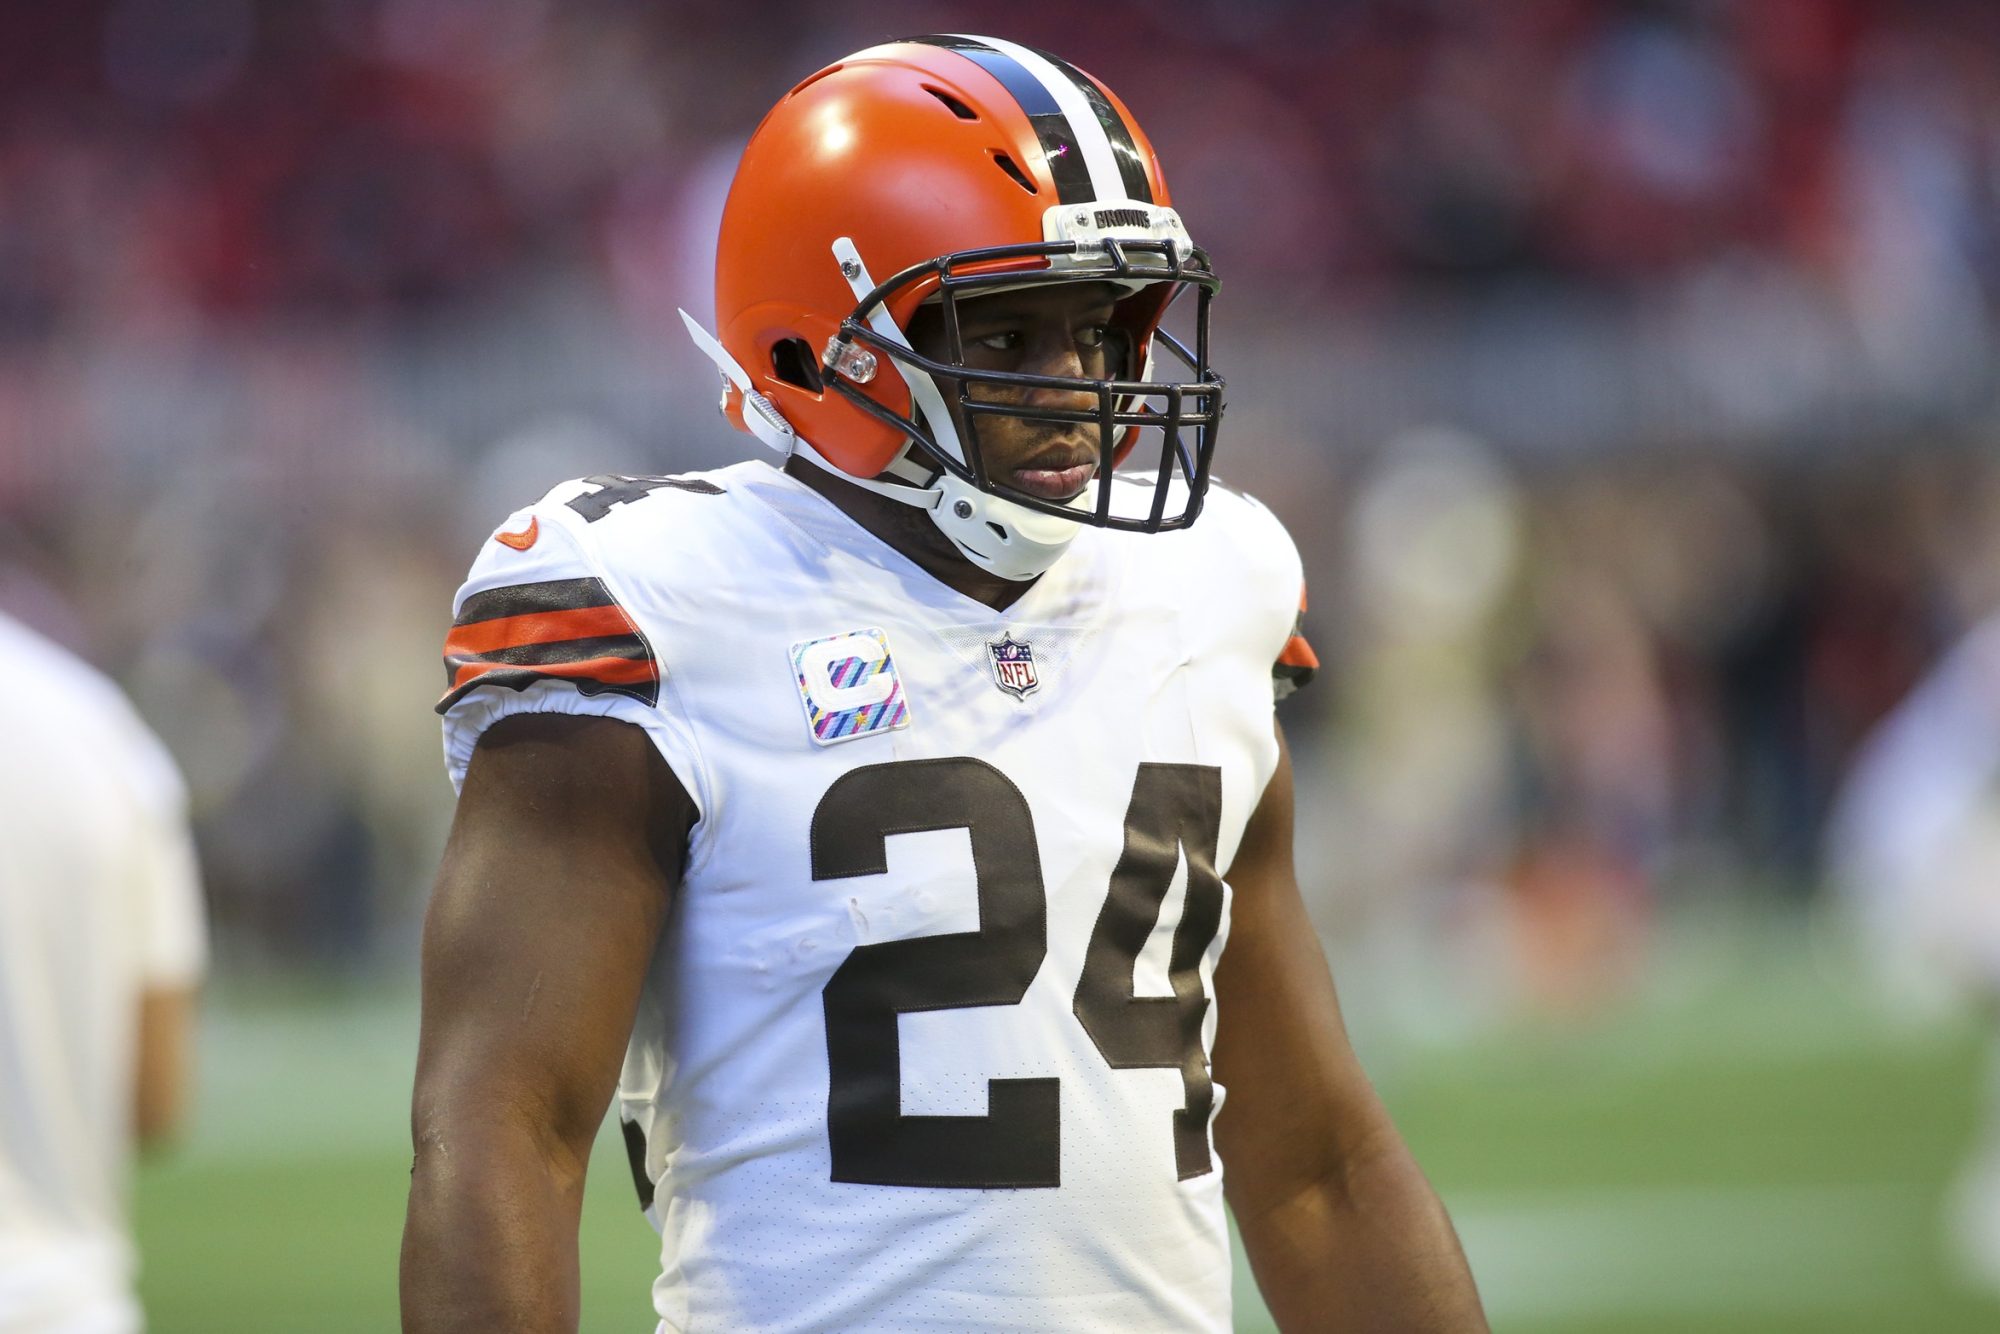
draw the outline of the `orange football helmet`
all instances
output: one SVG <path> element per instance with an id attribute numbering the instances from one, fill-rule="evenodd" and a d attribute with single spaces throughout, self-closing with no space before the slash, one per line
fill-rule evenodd
<path id="1" fill-rule="evenodd" d="M 1218 281 L 1173 208 L 1153 149 L 1120 100 L 1094 79 L 1053 56 L 993 38 L 934 35 L 871 47 L 815 73 L 786 94 L 752 134 L 726 201 L 718 243 L 715 338 L 688 320 L 691 333 L 725 373 L 723 412 L 737 426 L 877 491 L 925 508 L 970 560 L 1007 578 L 1032 579 L 1057 558 L 1081 523 L 1149 532 L 1187 526 L 1199 514 L 1222 409 L 1223 382 L 1208 366 L 1208 308 Z M 1109 281 L 1125 291 L 1113 314 L 1128 361 L 1118 378 L 1090 379 L 972 370 L 964 366 L 955 302 L 1001 288 Z M 980 463 L 977 421 L 996 411 L 1027 418 L 1095 424 L 1101 457 L 1092 486 L 1067 503 L 1036 497 L 987 477 Z M 970 402 L 974 383 L 1087 392 L 1093 410 Z M 1160 432 L 1151 490 L 1114 500 L 1113 472 L 1146 428 Z M 917 355 L 903 334 L 916 310 L 929 301 L 940 305 L 950 362 Z M 1193 336 L 1182 342 L 1159 327 L 1170 303 L 1194 291 Z M 1153 379 L 1161 348 L 1178 362 L 1177 379 Z"/>

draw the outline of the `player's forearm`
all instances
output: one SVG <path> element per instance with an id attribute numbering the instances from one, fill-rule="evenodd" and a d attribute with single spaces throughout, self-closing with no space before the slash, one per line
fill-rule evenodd
<path id="1" fill-rule="evenodd" d="M 195 1022 L 195 990 L 190 987 L 147 988 L 140 999 L 132 1129 L 142 1149 L 158 1148 L 181 1128 L 187 1106 Z"/>
<path id="2" fill-rule="evenodd" d="M 558 1153 L 553 1160 L 525 1134 L 492 1127 L 456 1137 L 420 1131 L 401 1257 L 401 1305 L 404 1334 L 464 1334 L 504 1331 L 508 1334 L 575 1334 L 579 1319 L 577 1235 L 583 1187 L 582 1164 Z"/>
<path id="3" fill-rule="evenodd" d="M 1480 1334 L 1488 1329 L 1468 1265 L 1447 1213 L 1400 1138 L 1391 1136 L 1372 1152 L 1356 1158 L 1345 1169 L 1274 1200 L 1250 1203 L 1231 1196 L 1241 1234 L 1261 1291 L 1281 1331 L 1354 1330 L 1400 1334 Z"/>

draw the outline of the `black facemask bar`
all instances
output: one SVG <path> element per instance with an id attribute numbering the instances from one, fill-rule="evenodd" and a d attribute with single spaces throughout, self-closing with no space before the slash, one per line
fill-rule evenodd
<path id="1" fill-rule="evenodd" d="M 830 368 L 825 383 L 857 407 L 911 437 L 932 463 L 985 492 L 1035 511 L 1118 531 L 1157 532 L 1188 527 L 1201 512 L 1223 409 L 1224 382 L 1208 365 L 1210 304 L 1219 285 L 1204 251 L 1167 240 L 1106 240 L 1102 243 L 1050 242 L 959 251 L 907 268 L 877 285 L 842 323 L 823 360 L 832 369 L 851 344 L 864 344 L 906 370 L 931 375 L 951 398 L 966 455 L 962 462 L 937 443 L 928 429 L 878 402 Z M 1192 378 L 1186 381 L 1075 378 L 966 368 L 956 302 L 989 290 L 1102 282 L 1175 284 L 1161 311 L 1190 289 L 1196 294 L 1192 350 L 1156 323 L 1151 336 L 1154 354 L 1170 354 Z M 979 450 L 977 420 L 987 415 L 1041 422 L 1095 424 L 1099 465 L 1091 482 L 1097 489 L 1090 508 L 1041 498 L 987 478 Z M 867 313 L 929 275 L 937 275 L 944 334 L 952 363 L 937 362 L 885 337 L 867 324 Z M 1149 513 L 1141 516 L 1111 514 L 1113 467 L 1119 439 L 1129 429 L 1156 429 L 1162 436 Z M 1075 409 L 975 400 L 970 395 L 974 385 L 1053 390 L 1093 396 L 1095 408 Z M 1062 268 L 992 271 L 997 260 L 1083 256 Z M 1187 501 L 1175 515 L 1165 512 L 1172 482 L 1177 478 L 1187 486 Z"/>

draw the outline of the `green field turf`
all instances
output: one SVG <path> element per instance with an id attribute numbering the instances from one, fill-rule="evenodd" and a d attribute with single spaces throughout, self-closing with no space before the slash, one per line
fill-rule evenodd
<path id="1" fill-rule="evenodd" d="M 1952 1287 L 1941 1258 L 1940 1194 L 1981 1113 L 1982 1038 L 1968 1026 L 1909 1028 L 1877 1015 L 1856 988 L 1830 980 L 1796 935 L 1764 931 L 1700 952 L 1698 966 L 1666 969 L 1658 994 L 1585 1028 L 1509 1027 L 1418 1049 L 1380 1036 L 1362 1045 L 1400 1122 L 1457 1217 L 1498 1330 L 1579 1334 L 1822 1334 L 2000 1330 L 2000 1310 Z M 408 1164 L 403 1118 L 416 1022 L 407 990 L 366 996 L 343 991 L 310 999 L 224 995 L 207 1022 L 201 1114 L 186 1146 L 143 1170 L 135 1207 L 147 1263 L 141 1287 L 158 1334 L 346 1334 L 395 1328 L 395 1267 Z M 585 1331 L 651 1334 L 647 1297 L 655 1240 L 634 1207 L 622 1152 L 608 1134 L 599 1143 L 584 1220 Z M 1239 1329 L 1270 1328 L 1245 1281 Z"/>

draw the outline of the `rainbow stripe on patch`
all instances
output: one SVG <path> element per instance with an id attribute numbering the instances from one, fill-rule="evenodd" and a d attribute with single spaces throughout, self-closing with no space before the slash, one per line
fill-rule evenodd
<path id="1" fill-rule="evenodd" d="M 910 710 L 883 630 L 868 628 L 796 643 L 789 653 L 813 742 L 822 746 L 908 726 Z"/>

